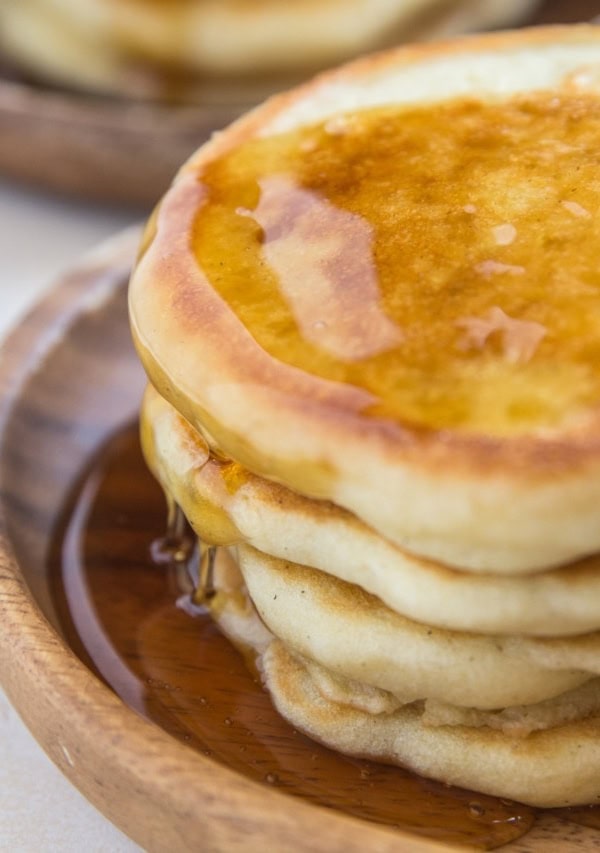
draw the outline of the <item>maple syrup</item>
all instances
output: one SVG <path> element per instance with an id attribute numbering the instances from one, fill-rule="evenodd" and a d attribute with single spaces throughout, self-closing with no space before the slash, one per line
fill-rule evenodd
<path id="1" fill-rule="evenodd" d="M 62 630 L 79 657 L 129 705 L 188 746 L 264 785 L 277 787 L 294 796 L 379 823 L 399 827 L 429 837 L 490 848 L 499 846 L 527 832 L 536 817 L 533 808 L 454 788 L 419 777 L 401 769 L 345 757 L 318 745 L 290 727 L 275 711 L 256 674 L 214 625 L 208 607 L 181 606 L 182 598 L 191 601 L 198 555 L 188 547 L 188 532 L 182 529 L 180 517 L 171 510 L 171 526 L 166 539 L 171 545 L 171 560 L 163 546 L 157 559 L 156 532 L 164 527 L 165 499 L 142 459 L 135 425 L 118 434 L 100 451 L 82 477 L 56 531 L 50 554 L 50 576 Z M 207 555 L 205 577 L 209 586 L 210 560 Z"/>
<path id="2" fill-rule="evenodd" d="M 181 509 L 171 500 L 167 498 L 167 524 L 166 535 L 152 541 L 150 548 L 153 561 L 158 564 L 184 563 L 188 560 L 194 548 L 194 540 L 188 529 L 185 517 Z"/>
<path id="3" fill-rule="evenodd" d="M 216 554 L 216 548 L 201 542 L 199 548 L 198 578 L 191 596 L 192 603 L 197 606 L 207 606 L 215 595 L 214 578 L 214 566 Z"/>
<path id="4" fill-rule="evenodd" d="M 314 376 L 361 390 L 370 401 L 362 413 L 422 427 L 515 436 L 538 426 L 559 426 L 567 413 L 583 412 L 600 398 L 599 350 L 600 330 L 600 277 L 596 258 L 600 237 L 600 185 L 597 179 L 597 140 L 600 129 L 599 99 L 567 90 L 488 102 L 457 100 L 426 107 L 378 108 L 338 116 L 316 125 L 247 141 L 201 168 L 193 227 L 180 215 L 180 230 L 188 229 L 197 267 L 257 342 L 275 360 Z M 181 299 L 189 315 L 191 302 Z"/>

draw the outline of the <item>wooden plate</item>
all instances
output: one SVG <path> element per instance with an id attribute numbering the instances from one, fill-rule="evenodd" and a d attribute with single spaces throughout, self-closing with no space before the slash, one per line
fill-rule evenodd
<path id="1" fill-rule="evenodd" d="M 0 173 L 43 187 L 105 201 L 147 206 L 159 198 L 184 160 L 215 130 L 223 127 L 243 111 L 264 98 L 267 92 L 290 86 L 291 80 L 240 81 L 237 92 L 232 83 L 223 88 L 205 83 L 195 105 L 166 105 L 150 101 L 93 96 L 73 91 L 59 90 L 14 80 L 0 74 Z M 597 0 L 546 0 L 529 23 L 571 22 L 588 20 L 599 11 Z"/>
<path id="2" fill-rule="evenodd" d="M 215 632 L 173 607 L 164 569 L 147 561 L 145 534 L 155 525 L 149 485 L 134 458 L 131 469 L 119 462 L 110 497 L 112 509 L 94 529 L 80 524 L 81 495 L 99 494 L 97 473 L 109 471 L 113 454 L 129 440 L 123 428 L 134 421 L 144 380 L 129 340 L 124 284 L 139 234 L 131 231 L 110 242 L 65 278 L 6 341 L 0 368 L 0 678 L 11 700 L 50 757 L 99 809 L 147 850 L 342 851 L 438 851 L 458 849 L 452 827 L 452 809 L 470 810 L 473 833 L 462 840 L 484 845 L 477 823 L 487 811 L 489 826 L 503 821 L 511 842 L 501 849 L 517 851 L 598 849 L 600 833 L 581 823 L 599 824 L 597 815 L 584 809 L 568 814 L 542 813 L 465 792 L 452 792 L 406 773 L 338 757 L 293 731 L 271 711 L 267 698 L 227 645 L 215 646 Z M 391 796 L 403 828 L 397 830 L 355 816 L 369 816 L 368 802 Z M 87 578 L 67 575 L 91 547 L 94 569 Z M 220 728 L 201 719 L 206 700 L 198 694 L 198 683 L 217 709 Z M 316 784 L 334 767 L 336 784 Z M 455 839 L 449 845 L 424 836 Z M 123 553 L 135 556 L 133 562 L 119 561 Z M 84 538 L 73 538 L 73 532 L 85 528 Z M 184 693 L 193 681 L 196 697 Z M 399 784 L 390 786 L 389 773 Z"/>
<path id="3" fill-rule="evenodd" d="M 187 106 L 168 106 L 150 102 L 122 100 L 45 88 L 6 78 L 0 78 L 0 172 L 37 186 L 99 200 L 144 207 L 154 203 L 166 189 L 180 165 L 215 130 L 228 124 L 249 105 L 244 103 L 218 105 L 202 108 Z"/>

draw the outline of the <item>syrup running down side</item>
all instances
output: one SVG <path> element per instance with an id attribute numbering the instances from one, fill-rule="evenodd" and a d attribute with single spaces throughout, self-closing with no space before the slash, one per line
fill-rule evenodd
<path id="1" fill-rule="evenodd" d="M 136 426 L 115 435 L 84 471 L 65 508 L 53 542 L 50 568 L 56 606 L 66 638 L 82 659 L 131 707 L 183 742 L 248 777 L 264 784 L 278 786 L 286 793 L 369 820 L 447 841 L 492 848 L 524 835 L 535 821 L 535 811 L 529 807 L 445 786 L 401 770 L 336 754 L 296 732 L 274 711 L 269 698 L 240 655 L 214 626 L 207 607 L 190 607 L 190 569 L 197 572 L 198 555 L 175 513 L 171 511 L 171 528 L 163 540 L 156 537 L 165 526 L 164 496 L 147 470 L 140 453 Z M 206 579 L 211 571 L 208 552 L 203 561 Z"/>

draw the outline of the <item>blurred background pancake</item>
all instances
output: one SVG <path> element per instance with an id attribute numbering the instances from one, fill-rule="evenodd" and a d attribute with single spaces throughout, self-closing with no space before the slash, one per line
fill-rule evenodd
<path id="1" fill-rule="evenodd" d="M 51 189 L 135 206 L 152 204 L 167 186 L 179 165 L 204 139 L 264 97 L 348 57 L 404 41 L 439 38 L 456 33 L 540 21 L 585 20 L 599 11 L 593 0 L 431 0 L 331 0 L 322 4 L 312 0 L 250 2 L 246 0 L 178 0 L 170 3 L 147 0 L 5 0 L 0 6 L 0 109 L 3 131 L 0 140 L 0 172 Z"/>
<path id="2" fill-rule="evenodd" d="M 432 38 L 461 31 L 508 25 L 526 17 L 539 0 L 321 0 L 293 0 L 174 0 L 171 4 L 154 0 L 4 0 L 0 14 L 5 54 L 18 66 L 40 77 L 77 88 L 88 88 L 120 95 L 132 95 L 191 101 L 206 105 L 241 92 L 250 100 L 289 85 L 291 76 L 301 77 L 359 54 L 403 41 Z"/>

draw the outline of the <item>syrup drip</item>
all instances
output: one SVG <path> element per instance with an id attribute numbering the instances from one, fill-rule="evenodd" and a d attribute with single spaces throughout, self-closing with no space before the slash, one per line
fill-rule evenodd
<path id="1" fill-rule="evenodd" d="M 187 561 L 194 549 L 194 538 L 183 512 L 171 499 L 167 497 L 167 528 L 164 537 L 153 540 L 150 546 L 150 550 L 153 561 L 159 565 L 172 563 L 181 564 Z"/>
<path id="2" fill-rule="evenodd" d="M 150 544 L 150 554 L 154 563 L 161 566 L 169 566 L 176 575 L 182 594 L 177 602 L 180 607 L 195 616 L 200 609 L 207 608 L 216 591 L 214 585 L 214 566 L 217 548 L 198 540 L 188 523 L 183 510 L 167 495 L 167 526 L 165 535 Z"/>
<path id="3" fill-rule="evenodd" d="M 194 592 L 191 598 L 195 606 L 207 606 L 214 596 L 216 591 L 214 585 L 214 566 L 216 554 L 216 548 L 205 544 L 201 542 L 198 566 L 198 581 Z"/>
<path id="4" fill-rule="evenodd" d="M 136 427 L 132 427 L 112 439 L 94 461 L 62 515 L 51 549 L 49 575 L 61 628 L 71 647 L 127 704 L 189 747 L 265 786 L 275 786 L 293 796 L 365 819 L 448 842 L 492 849 L 526 834 L 536 818 L 533 808 L 451 787 L 413 775 L 403 769 L 351 758 L 326 749 L 290 727 L 274 709 L 267 694 L 241 654 L 219 632 L 210 615 L 212 549 L 207 547 L 200 554 L 175 508 L 170 511 L 168 535 L 151 547 L 155 533 L 164 523 L 164 498 L 141 457 Z"/>

